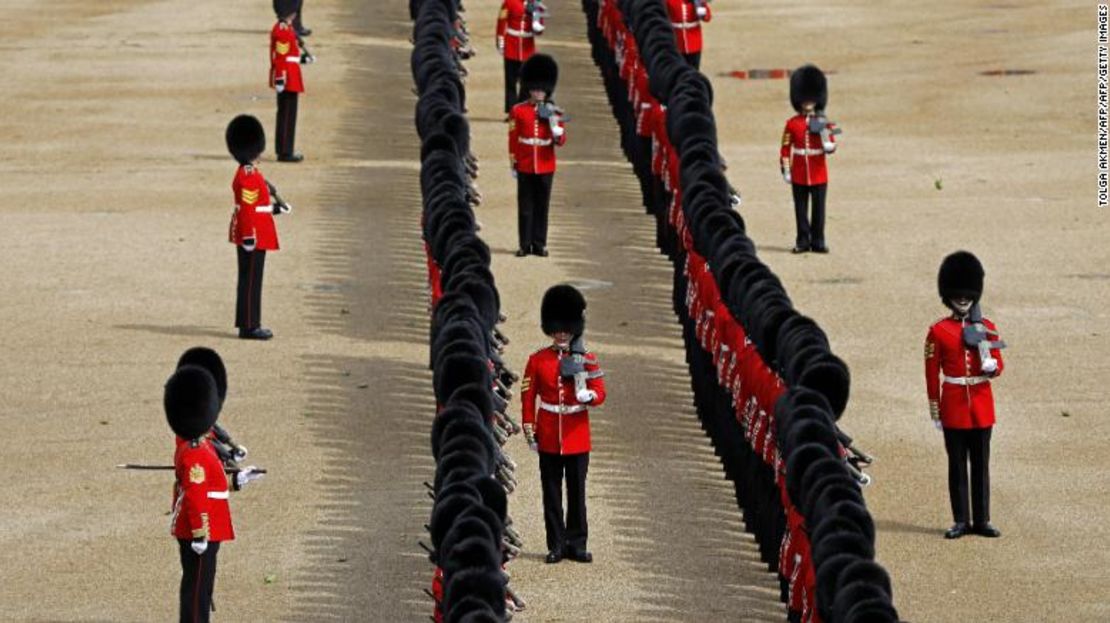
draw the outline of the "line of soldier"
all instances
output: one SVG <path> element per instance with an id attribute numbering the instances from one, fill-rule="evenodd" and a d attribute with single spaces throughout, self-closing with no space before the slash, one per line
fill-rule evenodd
<path id="1" fill-rule="evenodd" d="M 865 478 L 857 469 L 869 460 L 835 424 L 847 404 L 850 383 L 847 366 L 830 352 L 827 338 L 815 322 L 795 311 L 778 278 L 758 259 L 734 203 L 717 146 L 711 83 L 684 60 L 670 33 L 667 12 L 660 0 L 584 0 L 592 46 L 625 139 L 626 154 L 641 159 L 637 175 L 657 177 L 669 202 L 665 213 L 645 182 L 644 203 L 658 217 L 660 241 L 675 262 L 675 312 L 682 320 L 698 413 L 721 453 L 743 509 L 746 526 L 757 536 L 764 560 L 779 573 L 791 621 L 897 621 L 888 574 L 874 558 L 874 526 L 859 490 Z M 662 128 L 652 135 L 652 155 L 663 161 L 649 164 L 630 137 L 641 137 L 646 112 L 648 123 Z"/>
<path id="2" fill-rule="evenodd" d="M 266 148 L 266 136 L 262 124 L 255 116 L 237 115 L 228 125 L 225 135 L 228 150 L 239 165 L 232 183 L 234 208 L 229 228 L 228 241 L 236 246 L 238 269 L 235 323 L 240 339 L 270 340 L 274 333 L 261 325 L 262 288 L 266 256 L 280 248 L 274 216 L 292 212 L 292 206 L 279 195 L 275 186 L 266 180 L 258 164 Z M 278 162 L 303 162 L 303 155 L 294 150 L 299 95 L 305 91 L 301 66 L 315 62 L 315 58 L 307 49 L 302 38 L 312 33 L 300 23 L 303 0 L 273 0 L 273 7 L 277 20 L 270 32 L 269 54 L 270 58 L 269 86 L 276 91 L 277 109 L 275 128 L 275 146 Z"/>
<path id="3" fill-rule="evenodd" d="M 490 267 L 490 249 L 477 235 L 478 225 L 471 207 L 477 203 L 477 161 L 470 150 L 470 130 L 466 115 L 463 58 L 468 55 L 465 26 L 457 1 L 409 3 L 414 23 L 411 65 L 417 93 L 416 124 L 421 143 L 422 224 L 431 297 L 430 362 L 437 408 L 431 431 L 432 452 L 436 462 L 435 481 L 427 486 L 434 501 L 429 524 L 431 547 L 425 546 L 435 567 L 429 592 L 434 601 L 433 621 L 502 621 L 526 605 L 509 587 L 505 564 L 519 553 L 523 544 L 507 512 L 507 495 L 515 489 L 515 464 L 502 447 L 511 435 L 523 430 L 507 413 L 512 386 L 518 378 L 500 359 L 507 340 L 496 327 L 502 320 L 499 295 Z"/>

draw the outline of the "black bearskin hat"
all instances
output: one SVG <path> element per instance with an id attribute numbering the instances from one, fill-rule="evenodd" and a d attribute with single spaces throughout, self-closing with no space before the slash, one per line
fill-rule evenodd
<path id="1" fill-rule="evenodd" d="M 547 290 L 542 300 L 541 309 L 541 327 L 545 334 L 552 335 L 557 332 L 564 331 L 578 336 L 584 332 L 586 302 L 584 297 L 579 290 L 569 285 L 563 284 L 554 286 Z"/>
<path id="2" fill-rule="evenodd" d="M 207 433 L 216 422 L 220 409 L 216 383 L 211 374 L 202 367 L 194 365 L 186 365 L 177 369 L 166 383 L 164 391 L 164 408 L 167 420 L 172 430 L 183 439 L 196 439 Z"/>
<path id="3" fill-rule="evenodd" d="M 241 165 L 247 165 L 256 159 L 265 151 L 266 143 L 265 132 L 261 123 L 256 117 L 249 115 L 239 115 L 232 120 L 227 127 L 225 136 L 228 149 L 233 158 Z"/>
<path id="4" fill-rule="evenodd" d="M 975 255 L 967 251 L 962 250 L 953 253 L 944 258 L 938 272 L 938 290 L 941 298 L 947 306 L 951 300 L 958 298 L 968 298 L 977 303 L 982 296 L 985 272 L 982 265 Z"/>
<path id="5" fill-rule="evenodd" d="M 278 18 L 283 18 L 288 16 L 299 10 L 301 0 L 273 0 L 273 8 L 275 13 Z"/>
<path id="6" fill-rule="evenodd" d="M 792 72 L 790 80 L 790 98 L 792 106 L 796 111 L 801 112 L 803 101 L 814 101 L 816 110 L 821 111 L 826 108 L 828 96 L 827 85 L 827 80 L 824 73 L 811 63 L 798 68 Z"/>
<path id="7" fill-rule="evenodd" d="M 531 89 L 542 89 L 550 99 L 555 89 L 558 79 L 558 66 L 555 60 L 547 54 L 537 53 L 528 59 L 522 66 L 520 75 L 521 87 L 520 91 L 522 99 L 526 99 Z"/>
<path id="8" fill-rule="evenodd" d="M 176 369 L 188 365 L 198 366 L 208 371 L 212 376 L 215 382 L 219 401 L 221 406 L 225 400 L 227 392 L 227 374 L 225 366 L 220 356 L 213 349 L 198 346 L 189 349 L 182 354 L 177 363 Z"/>

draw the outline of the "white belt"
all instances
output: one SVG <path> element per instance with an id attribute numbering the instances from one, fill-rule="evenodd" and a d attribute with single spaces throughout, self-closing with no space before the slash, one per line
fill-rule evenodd
<path id="1" fill-rule="evenodd" d="M 552 139 L 534 138 L 518 137 L 518 142 L 526 145 L 535 146 L 546 146 L 552 144 Z"/>
<path id="2" fill-rule="evenodd" d="M 225 500 L 229 498 L 229 493 L 226 489 L 222 491 L 211 491 L 207 492 L 207 497 L 211 499 L 220 499 Z"/>
<path id="3" fill-rule="evenodd" d="M 506 28 L 506 34 L 521 38 L 531 38 L 534 36 L 534 32 L 525 31 L 521 31 L 510 28 Z"/>
<path id="4" fill-rule="evenodd" d="M 680 30 L 686 30 L 695 28 L 699 26 L 700 22 L 695 21 L 693 22 L 672 22 L 671 24 L 672 28 Z"/>
<path id="5" fill-rule="evenodd" d="M 989 382 L 989 378 L 985 376 L 952 377 L 948 376 L 944 376 L 944 382 L 947 383 L 964 386 L 971 386 Z"/>
<path id="6" fill-rule="evenodd" d="M 255 207 L 255 212 L 260 213 L 272 213 L 273 209 L 272 205 L 260 205 Z"/>
<path id="7" fill-rule="evenodd" d="M 299 64 L 301 60 L 301 56 L 287 56 L 285 59 L 287 62 Z"/>
<path id="8" fill-rule="evenodd" d="M 581 412 L 586 410 L 586 406 L 581 404 L 575 405 L 553 405 L 540 400 L 540 408 L 547 411 L 558 414 L 568 414 Z"/>
<path id="9" fill-rule="evenodd" d="M 820 149 L 803 149 L 792 147 L 792 155 L 811 156 L 815 156 L 822 155 L 826 152 Z"/>

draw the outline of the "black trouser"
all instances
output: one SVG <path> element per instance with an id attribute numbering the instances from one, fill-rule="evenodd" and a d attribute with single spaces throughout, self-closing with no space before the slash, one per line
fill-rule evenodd
<path id="1" fill-rule="evenodd" d="M 235 326 L 244 329 L 252 329 L 260 326 L 262 284 L 266 250 L 245 251 L 241 246 L 237 246 L 238 274 L 236 310 L 236 322 Z"/>
<path id="2" fill-rule="evenodd" d="M 519 101 L 518 82 L 521 68 L 523 64 L 521 61 L 516 61 L 505 58 L 504 63 L 505 95 L 505 112 L 509 113 L 512 108 Z"/>
<path id="3" fill-rule="evenodd" d="M 825 237 L 824 233 L 827 184 L 809 186 L 793 183 L 792 187 L 797 229 L 796 246 L 803 248 L 818 247 L 825 247 Z M 812 219 L 809 218 L 809 200 L 812 196 Z"/>
<path id="4" fill-rule="evenodd" d="M 517 172 L 518 229 L 520 249 L 526 251 L 546 248 L 547 240 L 549 205 L 553 178 L 553 174 L 532 174 Z"/>
<path id="5" fill-rule="evenodd" d="M 275 142 L 275 149 L 278 156 L 288 156 L 294 153 L 297 116 L 298 108 L 298 93 L 286 91 L 277 94 L 277 112 Z"/>
<path id="6" fill-rule="evenodd" d="M 207 623 L 212 609 L 212 599 L 220 542 L 210 541 L 207 550 L 200 556 L 191 549 L 191 541 L 186 539 L 178 539 L 180 560 L 182 569 L 179 597 L 179 623 Z"/>
<path id="7" fill-rule="evenodd" d="M 948 479 L 950 498 L 954 521 L 960 523 L 968 523 L 968 464 L 970 458 L 971 478 L 971 494 L 972 518 L 977 526 L 990 521 L 990 498 L 989 475 L 990 443 L 992 427 L 976 429 L 944 429 L 945 446 L 948 458 Z"/>
<path id="8" fill-rule="evenodd" d="M 700 70 L 700 66 L 701 52 L 695 52 L 697 53 L 684 54 L 683 56 L 688 64 L 695 69 Z"/>
<path id="9" fill-rule="evenodd" d="M 305 30 L 302 20 L 303 12 L 303 0 L 300 0 L 297 4 L 297 12 L 293 24 L 295 32 L 299 33 Z"/>
<path id="10" fill-rule="evenodd" d="M 589 462 L 589 453 L 562 455 L 539 452 L 539 461 L 547 545 L 551 552 L 573 551 L 584 552 L 587 546 L 588 529 L 585 488 Z M 567 509 L 565 519 L 562 501 L 562 486 L 564 473 L 566 478 L 567 498 Z"/>

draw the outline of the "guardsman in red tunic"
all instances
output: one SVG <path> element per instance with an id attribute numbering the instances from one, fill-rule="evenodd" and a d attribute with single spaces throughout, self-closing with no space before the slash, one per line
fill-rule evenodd
<path id="1" fill-rule="evenodd" d="M 667 8 L 672 27 L 675 33 L 678 50 L 686 59 L 689 64 L 696 69 L 700 69 L 700 60 L 703 42 L 701 23 L 711 21 L 712 13 L 707 0 L 666 0 Z"/>
<path id="2" fill-rule="evenodd" d="M 581 562 L 592 562 L 592 555 L 587 548 L 588 529 L 585 488 L 591 447 L 589 419 L 589 408 L 602 405 L 606 396 L 605 383 L 596 355 L 587 351 L 583 342 L 586 301 L 578 290 L 568 285 L 556 285 L 546 292 L 541 305 L 541 322 L 543 331 L 553 338 L 553 344 L 532 354 L 527 363 L 522 384 L 523 428 L 530 447 L 539 453 L 539 459 L 548 553 L 546 563 L 557 563 L 565 557 Z M 562 503 L 563 476 L 566 475 L 567 507 L 565 519 Z"/>
<path id="3" fill-rule="evenodd" d="M 276 196 L 276 191 L 265 179 L 257 166 L 258 158 L 265 149 L 265 135 L 261 123 L 253 116 L 239 115 L 228 124 L 226 140 L 229 151 L 239 164 L 232 186 L 235 206 L 229 229 L 229 241 L 237 246 L 238 274 L 236 321 L 240 338 L 266 340 L 272 337 L 271 331 L 260 326 L 261 291 L 266 252 L 279 250 L 278 238 L 273 216 L 290 212 L 292 207 Z"/>
<path id="4" fill-rule="evenodd" d="M 178 368 L 165 385 L 164 407 L 168 423 L 180 440 L 176 446 L 174 465 L 176 479 L 172 507 L 171 532 L 178 541 L 182 575 L 179 592 L 180 622 L 199 623 L 209 621 L 218 554 L 222 542 L 233 540 L 235 536 L 228 503 L 229 483 L 224 467 L 208 437 L 219 415 L 220 406 L 216 382 L 208 371 L 200 366 L 185 365 Z M 234 473 L 232 483 L 236 489 L 263 476 L 253 466 Z"/>
<path id="5" fill-rule="evenodd" d="M 825 207 L 828 178 L 825 157 L 835 152 L 837 145 L 834 137 L 840 130 L 824 116 L 828 97 L 826 78 L 822 71 L 813 65 L 805 65 L 795 70 L 791 76 L 790 99 L 797 114 L 786 121 L 780 152 L 780 169 L 786 182 L 792 185 L 797 231 L 794 253 L 814 252 L 827 254 L 828 250 L 825 240 Z M 808 217 L 810 200 L 812 203 L 812 220 Z"/>
<path id="6" fill-rule="evenodd" d="M 294 23 L 301 0 L 274 0 L 273 6 L 278 19 L 271 32 L 270 45 L 270 70 L 269 85 L 277 92 L 277 115 L 275 139 L 275 148 L 279 162 L 301 162 L 304 156 L 294 150 L 299 94 L 305 91 L 300 65 L 314 62 L 313 56 L 303 49 Z"/>
<path id="7" fill-rule="evenodd" d="M 555 147 L 564 145 L 567 139 L 562 110 L 553 103 L 552 96 L 558 78 L 558 67 L 554 59 L 545 54 L 536 54 L 524 64 L 521 74 L 522 92 L 528 99 L 514 106 L 510 113 L 508 145 L 513 176 L 517 179 L 519 248 L 515 255 L 521 257 L 531 254 L 546 257 L 549 206 L 552 183 L 556 167 Z"/>
<path id="8" fill-rule="evenodd" d="M 938 288 L 942 301 L 953 313 L 931 325 L 925 341 L 925 373 L 930 415 L 937 427 L 943 430 L 948 460 L 948 481 L 954 524 L 944 535 L 953 540 L 971 532 L 989 537 L 999 537 L 1001 532 L 990 523 L 989 462 L 991 434 L 995 419 L 991 381 L 1003 372 L 1003 362 L 1000 350 L 1003 346 L 993 322 L 981 316 L 979 302 L 983 291 L 984 271 L 978 259 L 968 251 L 958 251 L 945 258 L 938 273 Z M 968 468 L 969 458 L 971 471 L 971 525 L 968 510 Z"/>
<path id="9" fill-rule="evenodd" d="M 541 35 L 545 29 L 544 17 L 546 13 L 543 3 L 535 0 L 504 0 L 499 15 L 496 28 L 496 46 L 504 61 L 505 95 L 504 109 L 507 115 L 519 100 L 517 85 L 523 63 L 530 59 L 535 52 L 535 37 Z"/>

